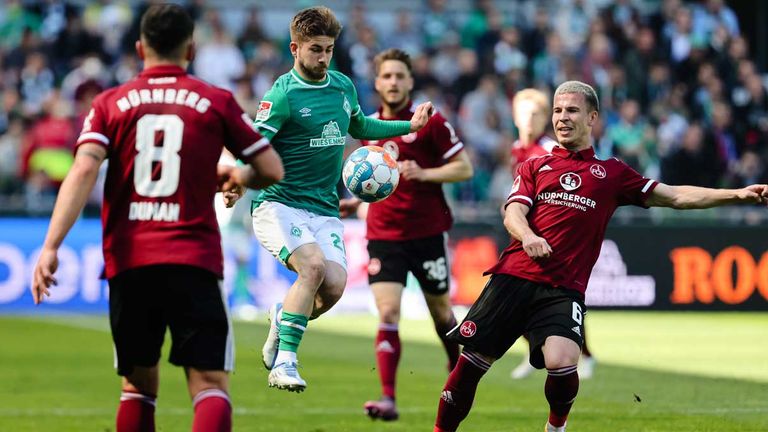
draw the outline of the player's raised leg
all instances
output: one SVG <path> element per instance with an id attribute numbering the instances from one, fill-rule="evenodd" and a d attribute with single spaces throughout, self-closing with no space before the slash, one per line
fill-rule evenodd
<path id="1" fill-rule="evenodd" d="M 376 361 L 381 387 L 381 398 L 377 400 L 372 400 L 365 403 L 364 408 L 367 415 L 374 419 L 381 419 L 387 421 L 395 420 L 399 417 L 395 402 L 396 374 L 401 354 L 401 345 L 399 335 L 399 328 L 400 312 L 403 284 L 398 282 L 377 282 L 370 285 L 372 290 L 379 315 L 379 325 L 375 343 Z"/>
<path id="2" fill-rule="evenodd" d="M 306 387 L 306 383 L 300 376 L 297 369 L 297 352 L 315 303 L 315 296 L 325 276 L 326 268 L 326 261 L 321 249 L 316 243 L 309 243 L 301 246 L 292 252 L 287 261 L 289 266 L 297 272 L 298 277 L 285 296 L 279 326 L 279 341 L 277 353 L 268 381 L 270 386 L 291 391 L 302 392 Z M 268 339 L 267 343 L 273 342 Z"/>

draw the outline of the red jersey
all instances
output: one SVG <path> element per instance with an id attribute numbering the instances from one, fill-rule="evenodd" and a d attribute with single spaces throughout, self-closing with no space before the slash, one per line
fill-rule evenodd
<path id="1" fill-rule="evenodd" d="M 507 204 L 514 202 L 521 203 L 530 207 L 527 219 L 533 232 L 547 241 L 552 249 L 551 257 L 534 260 L 526 254 L 520 241 L 515 240 L 504 250 L 498 263 L 485 273 L 507 274 L 533 281 L 575 290 L 584 295 L 593 266 L 598 257 L 608 222 L 617 207 L 625 205 L 635 205 L 645 207 L 645 202 L 658 183 L 654 180 L 645 178 L 616 158 L 603 161 L 596 158 L 592 148 L 577 152 L 572 152 L 557 146 L 550 154 L 530 159 L 520 165 Z"/>
<path id="2" fill-rule="evenodd" d="M 229 92 L 212 86 L 189 75 L 178 66 L 158 66 L 144 71 L 132 81 L 102 93 L 94 99 L 77 144 L 94 143 L 104 145 L 108 152 L 108 165 L 102 214 L 105 275 L 110 278 L 127 269 L 156 264 L 181 264 L 201 267 L 222 277 L 223 265 L 220 236 L 213 205 L 217 184 L 216 166 L 224 145 L 238 158 L 248 157 L 268 148 L 270 142 L 252 129 L 250 118 L 242 110 Z"/>
<path id="3" fill-rule="evenodd" d="M 542 135 L 525 148 L 518 139 L 514 142 L 510 151 L 510 163 L 512 175 L 515 175 L 518 167 L 523 162 L 533 157 L 548 154 L 557 146 L 557 142 L 545 135 Z"/>
<path id="4" fill-rule="evenodd" d="M 370 204 L 367 217 L 367 239 L 396 241 L 416 239 L 437 235 L 450 229 L 452 222 L 451 214 L 443 193 L 441 183 L 410 181 L 401 177 L 397 188 L 393 194 L 383 201 Z M 397 161 L 413 160 L 422 168 L 432 168 L 441 166 L 449 159 L 464 149 L 464 145 L 451 125 L 439 112 L 435 112 L 426 125 L 417 132 L 380 141 L 362 141 L 363 145 L 380 145 L 389 151 Z M 413 115 L 413 108 L 410 104 L 393 118 L 386 120 L 410 120 Z M 382 119 L 380 110 L 370 116 Z"/>

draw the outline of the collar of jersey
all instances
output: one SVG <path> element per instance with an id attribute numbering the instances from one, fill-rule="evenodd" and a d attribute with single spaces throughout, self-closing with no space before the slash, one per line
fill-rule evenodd
<path id="1" fill-rule="evenodd" d="M 330 75 L 327 71 L 326 75 L 326 79 L 321 82 L 311 82 L 303 79 L 295 69 L 291 69 L 290 73 L 291 73 L 293 77 L 298 83 L 304 87 L 311 88 L 323 88 L 328 86 L 330 82 Z"/>
<path id="2" fill-rule="evenodd" d="M 184 69 L 179 66 L 175 65 L 160 65 L 147 69 L 143 70 L 140 74 L 140 76 L 170 76 L 183 75 L 187 73 Z"/>
<path id="3" fill-rule="evenodd" d="M 412 100 L 409 100 L 408 104 L 402 109 L 393 117 L 384 117 L 382 113 L 384 108 L 381 105 L 378 110 L 379 118 L 382 119 L 398 119 L 409 118 L 411 117 L 413 102 Z"/>
<path id="4" fill-rule="evenodd" d="M 593 148 L 591 147 L 577 152 L 573 152 L 559 146 L 552 149 L 552 154 L 559 157 L 566 159 L 573 158 L 584 160 L 588 160 L 594 158 L 595 153 Z"/>

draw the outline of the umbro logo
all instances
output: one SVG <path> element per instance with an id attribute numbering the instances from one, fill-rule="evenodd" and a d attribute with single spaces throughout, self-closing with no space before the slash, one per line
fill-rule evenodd
<path id="1" fill-rule="evenodd" d="M 392 353 L 396 351 L 394 349 L 390 342 L 383 340 L 377 345 L 376 350 L 378 352 L 385 352 Z"/>
<path id="2" fill-rule="evenodd" d="M 299 111 L 302 115 L 302 117 L 307 117 L 311 116 L 311 109 L 307 107 L 305 107 L 299 110 Z"/>
<path id="3" fill-rule="evenodd" d="M 573 331 L 580 336 L 581 336 L 581 332 L 579 326 L 574 326 L 571 330 Z"/>
<path id="4" fill-rule="evenodd" d="M 552 170 L 552 168 L 547 164 L 543 165 L 538 171 L 539 172 Z"/>

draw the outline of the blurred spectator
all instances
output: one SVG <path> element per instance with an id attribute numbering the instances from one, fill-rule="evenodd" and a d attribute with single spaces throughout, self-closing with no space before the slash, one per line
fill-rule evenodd
<path id="1" fill-rule="evenodd" d="M 655 150 L 652 132 L 645 120 L 641 115 L 638 102 L 631 99 L 622 102 L 619 112 L 619 122 L 608 127 L 607 134 L 611 144 L 613 153 L 637 171 L 643 174 L 654 162 Z"/>
<path id="2" fill-rule="evenodd" d="M 46 56 L 41 52 L 34 52 L 27 56 L 26 63 L 20 74 L 20 93 L 23 99 L 23 105 L 26 114 L 34 115 L 40 112 L 43 102 L 49 95 L 54 87 L 54 73 L 48 68 Z"/>
<path id="3" fill-rule="evenodd" d="M 505 136 L 511 135 L 512 127 L 511 121 L 512 117 L 509 102 L 500 91 L 498 79 L 493 75 L 485 75 L 481 78 L 477 89 L 467 94 L 461 104 L 459 112 L 459 123 L 468 148 L 472 148 L 477 155 L 473 161 L 477 166 L 489 168 L 494 165 L 493 161 Z"/>
<path id="4" fill-rule="evenodd" d="M 563 82 L 561 71 L 561 59 L 564 55 L 564 51 L 561 37 L 556 33 L 550 33 L 546 39 L 546 46 L 545 50 L 537 55 L 533 62 L 533 82 L 536 87 L 546 87 L 554 89 L 558 83 Z"/>
<path id="5" fill-rule="evenodd" d="M 3 19 L 0 23 L 0 49 L 6 51 L 10 48 L 18 46 L 24 33 L 28 30 L 34 33 L 40 32 L 41 21 L 40 17 L 32 13 L 25 8 L 20 0 L 7 0 L 4 7 L 5 9 Z"/>
<path id="6" fill-rule="evenodd" d="M 593 7 L 593 3 L 585 0 L 557 0 L 559 4 L 556 9 L 554 21 L 554 27 L 561 40 L 566 51 L 572 53 L 577 53 L 585 41 L 590 24 L 596 13 Z"/>
<path id="7" fill-rule="evenodd" d="M 681 148 L 674 152 L 662 161 L 662 182 L 672 185 L 679 185 L 683 184 L 707 187 L 716 187 L 718 183 L 720 172 L 711 141 L 706 135 L 701 125 L 697 123 L 690 126 L 684 135 Z"/>
<path id="8" fill-rule="evenodd" d="M 757 152 L 749 150 L 744 152 L 735 167 L 729 181 L 729 187 L 736 188 L 740 188 L 752 184 L 763 184 L 768 183 L 768 172 L 765 161 Z"/>
<path id="9" fill-rule="evenodd" d="M 478 59 L 474 50 L 464 49 L 459 52 L 458 61 L 459 73 L 454 82 L 450 94 L 453 97 L 450 104 L 453 111 L 457 110 L 463 100 L 465 95 L 477 88 L 480 76 L 479 74 Z"/>
<path id="10" fill-rule="evenodd" d="M 55 197 L 57 189 L 74 161 L 73 154 L 74 144 L 77 132 L 71 117 L 71 109 L 68 103 L 55 92 L 45 101 L 44 112 L 42 117 L 31 125 L 24 138 L 21 159 L 21 174 L 27 181 L 25 193 L 27 197 L 27 203 L 35 211 L 45 209 L 39 206 Z"/>
<path id="11" fill-rule="evenodd" d="M 656 41 L 655 36 L 651 28 L 647 27 L 640 28 L 634 38 L 632 47 L 624 54 L 623 61 L 623 65 L 628 84 L 628 97 L 639 101 L 643 110 L 648 108 L 650 101 L 650 95 L 647 91 L 649 86 L 651 66 L 658 56 L 656 49 Z"/>
<path id="12" fill-rule="evenodd" d="M 497 74 L 503 75 L 514 69 L 525 69 L 527 65 L 528 61 L 527 57 L 519 46 L 520 38 L 518 30 L 514 27 L 504 27 L 501 32 L 501 36 L 499 41 L 494 47 L 494 68 Z"/>
<path id="13" fill-rule="evenodd" d="M 696 5 L 694 9 L 693 20 L 693 27 L 695 33 L 701 34 L 709 36 L 713 34 L 718 26 L 722 25 L 728 32 L 732 36 L 738 36 L 740 32 L 738 20 L 735 13 L 725 4 L 724 0 L 704 0 L 702 5 Z"/>
<path id="14" fill-rule="evenodd" d="M 250 7 L 248 17 L 243 30 L 237 40 L 237 45 L 243 54 L 246 60 L 250 60 L 256 57 L 259 47 L 265 42 L 269 41 L 263 30 L 264 25 L 261 16 L 259 7 Z"/>
<path id="15" fill-rule="evenodd" d="M 103 43 L 101 37 L 86 30 L 83 25 L 82 19 L 77 12 L 73 11 L 66 18 L 66 26 L 58 35 L 52 46 L 51 65 L 53 70 L 58 77 L 63 76 L 73 67 L 79 64 L 86 55 L 95 55 L 101 58 L 105 57 L 102 47 Z"/>
<path id="16" fill-rule="evenodd" d="M 21 148 L 23 136 L 25 128 L 23 120 L 19 115 L 13 115 L 8 120 L 7 129 L 4 134 L 0 136 L 0 194 L 5 195 L 15 195 L 22 190 L 22 185 L 19 161 L 21 157 Z"/>
<path id="17" fill-rule="evenodd" d="M 489 28 L 489 21 L 491 16 L 498 17 L 500 14 L 493 4 L 493 0 L 474 0 L 474 6 L 462 28 L 461 33 L 461 46 L 464 48 L 477 49 L 477 43 L 481 36 L 486 33 Z"/>
<path id="18" fill-rule="evenodd" d="M 385 38 L 385 45 L 389 48 L 398 48 L 408 53 L 412 58 L 423 51 L 423 38 L 420 32 L 414 26 L 411 12 L 401 8 L 397 13 L 396 22 L 396 26 L 389 35 Z"/>
<path id="19" fill-rule="evenodd" d="M 428 51 L 432 51 L 436 50 L 447 41 L 453 41 L 457 39 L 459 35 L 454 31 L 457 27 L 456 21 L 452 15 L 447 9 L 446 4 L 446 0 L 427 0 L 427 6 L 426 10 L 423 14 L 423 21 L 421 27 L 424 37 L 424 44 Z"/>
<path id="20" fill-rule="evenodd" d="M 209 11 L 209 35 L 201 37 L 193 64 L 197 76 L 213 85 L 233 91 L 235 87 L 235 81 L 244 74 L 246 67 L 243 54 L 237 47 L 219 19 L 217 12 Z"/>

